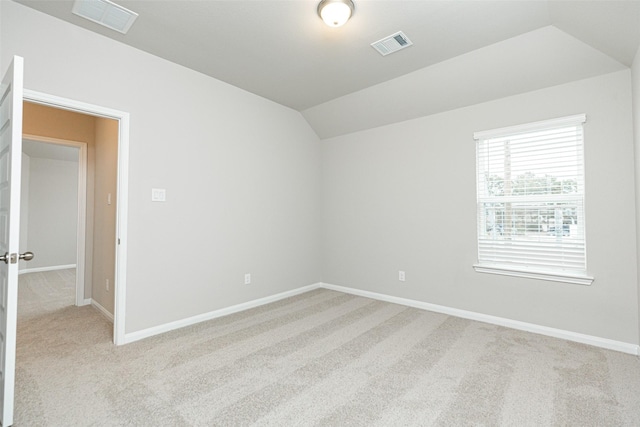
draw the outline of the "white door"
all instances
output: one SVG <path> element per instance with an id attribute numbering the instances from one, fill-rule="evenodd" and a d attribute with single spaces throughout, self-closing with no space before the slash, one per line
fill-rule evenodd
<path id="1" fill-rule="evenodd" d="M 0 422 L 4 427 L 13 425 L 16 339 L 18 270 L 20 187 L 22 131 L 23 73 L 23 58 L 15 56 L 3 79 L 0 88 L 0 283 L 1 287 L 0 296 Z"/>

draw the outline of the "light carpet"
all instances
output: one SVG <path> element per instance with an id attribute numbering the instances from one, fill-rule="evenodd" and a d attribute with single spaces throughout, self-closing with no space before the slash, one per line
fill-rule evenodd
<path id="1" fill-rule="evenodd" d="M 76 269 L 68 269 L 28 273 L 19 275 L 18 297 L 19 305 L 19 317 L 23 319 L 32 315 L 39 315 L 43 313 L 52 311 L 75 304 L 75 291 Z"/>
<path id="2" fill-rule="evenodd" d="M 581 344 L 322 289 L 120 347 L 111 344 L 112 325 L 92 307 L 68 307 L 19 320 L 15 425 L 24 426 L 476 426 L 640 426 L 640 360 L 634 356 Z"/>

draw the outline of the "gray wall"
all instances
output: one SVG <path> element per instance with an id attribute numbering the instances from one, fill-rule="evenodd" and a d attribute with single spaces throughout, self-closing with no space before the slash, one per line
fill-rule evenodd
<path id="1" fill-rule="evenodd" d="M 24 264 L 21 268 L 32 269 L 46 267 L 54 267 L 76 264 L 77 230 L 77 206 L 78 162 L 32 157 L 23 154 L 23 168 L 27 167 L 22 176 L 28 175 L 27 184 L 21 187 L 21 210 L 21 232 L 25 231 L 26 239 L 21 236 L 21 251 L 33 251 L 36 255 L 33 260 Z"/>
<path id="2" fill-rule="evenodd" d="M 632 343 L 638 343 L 638 309 L 634 188 L 633 134 L 631 109 L 630 71 L 626 70 L 409 121 L 351 134 L 323 141 L 322 157 L 323 167 L 322 201 L 323 211 L 323 282 L 401 297 Z M 477 273 L 471 267 L 476 260 L 476 197 L 474 132 L 569 115 L 586 112 L 585 136 L 588 270 L 596 278 L 591 287 Z M 406 282 L 398 282 L 398 270 L 406 270 Z"/>
<path id="3" fill-rule="evenodd" d="M 2 2 L 0 68 L 5 69 L 14 54 L 25 57 L 25 88 L 130 112 L 131 116 L 129 163 L 128 242 L 126 333 L 133 332 L 311 284 L 321 281 L 319 243 L 319 140 L 299 113 L 224 83 L 40 13 L 14 2 Z M 151 188 L 167 188 L 166 203 L 150 202 Z M 252 285 L 243 285 L 244 273 L 252 273 Z"/>

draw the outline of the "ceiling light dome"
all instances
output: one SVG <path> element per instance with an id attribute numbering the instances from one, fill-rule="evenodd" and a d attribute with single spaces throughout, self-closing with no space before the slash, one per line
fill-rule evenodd
<path id="1" fill-rule="evenodd" d="M 322 0 L 318 6 L 318 14 L 326 24 L 332 27 L 339 27 L 345 24 L 349 20 L 353 13 L 355 8 L 354 4 L 352 0 Z"/>

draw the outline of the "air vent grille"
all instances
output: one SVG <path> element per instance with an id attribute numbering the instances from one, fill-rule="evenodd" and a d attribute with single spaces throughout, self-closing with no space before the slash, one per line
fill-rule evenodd
<path id="1" fill-rule="evenodd" d="M 378 51 L 381 55 L 385 56 L 392 53 L 410 46 L 413 44 L 402 31 L 393 34 L 371 44 L 372 47 Z"/>
<path id="2" fill-rule="evenodd" d="M 104 26 L 119 32 L 126 34 L 138 16 L 138 14 L 107 0 L 76 0 L 73 7 L 72 12 L 77 15 Z"/>

